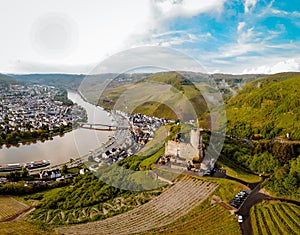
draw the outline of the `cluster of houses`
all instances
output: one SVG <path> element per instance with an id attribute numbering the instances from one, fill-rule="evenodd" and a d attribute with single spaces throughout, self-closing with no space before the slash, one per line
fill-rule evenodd
<path id="1" fill-rule="evenodd" d="M 96 157 L 93 159 L 97 162 L 109 164 L 113 164 L 114 163 L 122 160 L 128 156 L 128 154 L 125 149 L 120 147 L 116 148 L 112 147 L 114 148 L 108 149 L 97 157 Z"/>
<path id="2" fill-rule="evenodd" d="M 160 126 L 165 125 L 169 123 L 174 121 L 167 120 L 163 118 L 154 117 L 150 117 L 146 115 L 140 114 L 135 114 L 130 117 L 129 122 L 129 123 L 131 127 L 131 136 L 134 140 L 137 143 L 143 145 L 153 138 L 154 134 L 154 133 Z"/>
<path id="3" fill-rule="evenodd" d="M 64 104 L 60 101 L 53 100 L 58 91 L 55 87 L 43 85 L 10 85 L 9 87 L 5 87 L 0 88 L 0 129 L 6 133 L 17 130 L 22 131 L 33 131 L 44 128 L 51 130 L 62 125 L 72 124 L 83 119 L 85 115 L 85 111 L 76 105 L 71 107 Z"/>
<path id="4" fill-rule="evenodd" d="M 153 139 L 154 134 L 157 129 L 161 126 L 169 123 L 174 121 L 167 120 L 162 118 L 150 117 L 146 115 L 140 114 L 134 114 L 130 115 L 126 113 L 119 111 L 115 119 L 122 117 L 124 117 L 127 124 L 129 123 L 128 129 L 118 129 L 115 134 L 112 138 L 109 144 L 97 152 L 91 152 L 90 156 L 92 156 L 93 160 L 99 163 L 90 169 L 92 170 L 96 170 L 99 164 L 114 164 L 112 163 L 118 162 L 132 155 L 140 150 L 149 140 Z M 120 121 L 117 125 L 125 125 Z"/>
<path id="5" fill-rule="evenodd" d="M 51 169 L 49 170 L 42 170 L 40 173 L 40 179 L 47 180 L 60 178 L 62 175 L 61 170 L 59 169 Z"/>
<path id="6" fill-rule="evenodd" d="M 29 181 L 25 181 L 24 186 L 35 185 L 50 184 L 56 181 L 62 181 L 70 179 L 72 179 L 78 175 L 79 174 L 83 175 L 84 174 L 89 171 L 87 168 L 81 168 L 79 171 L 79 173 L 74 173 L 70 174 L 70 173 L 63 175 L 61 169 L 57 168 L 53 169 L 49 169 L 41 170 L 39 173 L 39 178 L 41 179 L 37 179 Z M 0 184 L 3 183 L 12 183 L 14 182 L 10 182 L 7 177 L 0 177 Z"/>

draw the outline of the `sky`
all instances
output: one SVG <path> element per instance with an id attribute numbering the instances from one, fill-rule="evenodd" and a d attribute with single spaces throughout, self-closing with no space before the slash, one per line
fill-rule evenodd
<path id="1" fill-rule="evenodd" d="M 288 71 L 300 71 L 300 5 L 298 0 L 186 0 L 47 0 L 0 0 L 0 73 L 88 73 L 99 63 L 117 53 L 133 48 L 147 46 L 157 46 L 176 50 L 198 61 L 207 73 L 231 73 L 235 74 L 258 73 L 269 74 Z M 160 57 L 155 58 L 159 61 Z"/>

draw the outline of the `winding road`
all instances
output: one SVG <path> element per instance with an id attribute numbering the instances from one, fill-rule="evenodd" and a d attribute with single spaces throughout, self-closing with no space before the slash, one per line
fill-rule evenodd
<path id="1" fill-rule="evenodd" d="M 252 191 L 251 192 L 243 203 L 240 207 L 236 212 L 236 214 L 241 215 L 242 215 L 244 220 L 240 225 L 242 232 L 243 235 L 253 235 L 251 221 L 250 213 L 251 207 L 265 200 L 278 200 L 282 202 L 285 202 L 294 204 L 298 206 L 300 206 L 300 201 L 296 201 L 294 200 L 281 198 L 270 196 L 260 192 L 261 186 L 261 185 L 265 179 L 264 178 L 261 182 L 253 183 L 248 183 L 239 179 L 232 177 L 228 176 L 225 171 L 215 171 L 213 177 L 218 178 L 224 178 L 228 179 L 233 180 L 242 184 L 249 187 Z"/>

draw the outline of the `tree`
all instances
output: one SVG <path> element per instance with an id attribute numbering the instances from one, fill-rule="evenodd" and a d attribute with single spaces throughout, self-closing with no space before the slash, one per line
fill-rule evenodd
<path id="1" fill-rule="evenodd" d="M 274 172 L 275 169 L 279 166 L 279 162 L 278 159 L 271 154 L 267 152 L 262 153 L 264 154 L 256 154 L 254 155 L 249 167 L 253 171 L 263 173 L 270 172 Z"/>
<path id="2" fill-rule="evenodd" d="M 94 159 L 92 155 L 89 155 L 88 160 L 90 162 L 94 162 Z"/>
<path id="3" fill-rule="evenodd" d="M 294 174 L 292 174 L 290 173 L 284 180 L 283 184 L 285 188 L 289 191 L 294 193 L 297 189 L 297 179 Z"/>
<path id="4" fill-rule="evenodd" d="M 25 168 L 24 167 L 21 173 L 21 176 L 23 179 L 28 177 L 29 175 L 29 173 L 27 169 Z"/>
<path id="5" fill-rule="evenodd" d="M 13 171 L 15 172 L 10 172 L 7 176 L 7 178 L 11 180 L 12 181 L 16 182 L 20 180 L 21 177 L 19 176 L 21 176 L 19 171 Z"/>
<path id="6" fill-rule="evenodd" d="M 68 173 L 68 169 L 66 164 L 65 163 L 62 167 L 62 174 L 64 174 L 64 175 Z"/>

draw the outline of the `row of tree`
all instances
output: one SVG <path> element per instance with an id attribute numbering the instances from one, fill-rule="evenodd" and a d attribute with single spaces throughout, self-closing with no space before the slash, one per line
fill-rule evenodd
<path id="1" fill-rule="evenodd" d="M 234 162 L 244 168 L 254 173 L 266 175 L 270 177 L 266 182 L 265 185 L 267 189 L 281 196 L 288 196 L 300 197 L 300 144 L 294 143 L 293 144 L 276 142 L 266 141 L 254 142 L 251 144 L 235 140 L 228 140 L 227 138 L 222 150 L 222 156 Z"/>
<path id="2" fill-rule="evenodd" d="M 64 133 L 72 127 L 71 123 L 67 125 L 62 125 L 59 127 L 54 127 L 53 130 L 49 130 L 49 126 L 45 126 L 37 130 L 33 131 L 22 131 L 18 130 L 5 133 L 6 132 L 1 132 L 0 135 L 0 145 L 7 144 L 13 144 L 11 145 L 17 144 L 21 142 L 29 142 L 40 139 L 47 139 L 55 135 Z"/>

